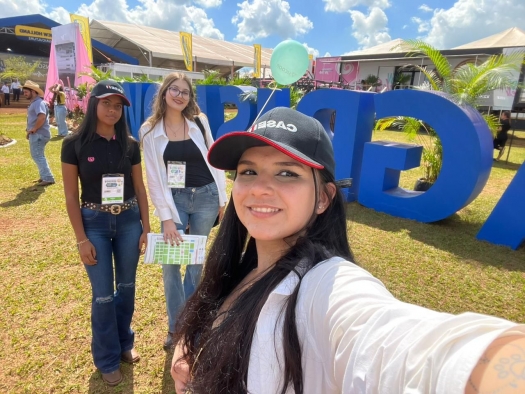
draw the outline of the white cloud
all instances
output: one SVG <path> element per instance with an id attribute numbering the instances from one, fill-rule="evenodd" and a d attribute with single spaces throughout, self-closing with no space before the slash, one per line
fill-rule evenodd
<path id="1" fill-rule="evenodd" d="M 56 7 L 58 8 L 55 8 L 50 12 L 46 14 L 46 16 L 55 21 L 61 24 L 66 24 L 71 22 L 70 17 L 70 12 L 65 9 L 66 8 L 60 7 Z"/>
<path id="2" fill-rule="evenodd" d="M 330 52 L 326 52 L 324 56 L 322 57 L 331 57 L 332 55 L 331 56 Z"/>
<path id="3" fill-rule="evenodd" d="M 206 13 L 203 9 L 192 6 L 186 5 L 187 0 L 141 0 L 141 5 L 130 9 L 126 0 L 94 0 L 90 5 L 82 4 L 76 13 L 95 19 L 102 20 L 108 20 L 143 25 L 175 31 L 187 31 L 202 36 L 220 39 L 224 39 L 224 35 L 214 26 L 213 20 L 208 18 Z"/>
<path id="4" fill-rule="evenodd" d="M 432 12 L 433 9 L 425 4 L 423 4 L 418 8 L 424 12 Z"/>
<path id="5" fill-rule="evenodd" d="M 31 10 L 31 13 L 38 14 L 45 14 L 45 8 L 44 4 L 37 0 L 19 0 L 15 1 L 11 0 L 0 0 L 0 6 L 2 18 L 5 17 L 24 15 L 28 13 L 28 10 Z"/>
<path id="6" fill-rule="evenodd" d="M 298 14 L 290 14 L 290 4 L 283 0 L 253 0 L 253 2 L 245 1 L 237 5 L 240 9 L 232 19 L 232 23 L 237 24 L 238 32 L 234 40 L 242 42 L 252 42 L 258 38 L 263 38 L 273 34 L 277 35 L 283 38 L 293 38 L 305 34 L 313 28 L 313 23 L 305 16 Z"/>
<path id="7" fill-rule="evenodd" d="M 195 2 L 205 8 L 209 8 L 218 7 L 222 4 L 222 0 L 196 0 Z"/>
<path id="8" fill-rule="evenodd" d="M 458 0 L 450 9 L 436 9 L 430 21 L 430 28 L 427 36 L 422 38 L 427 42 L 441 49 L 448 49 L 498 33 L 511 27 L 518 27 L 525 30 L 525 5 L 524 1 L 494 0 L 489 1 L 469 0 Z"/>
<path id="9" fill-rule="evenodd" d="M 314 55 L 312 56 L 315 58 L 317 58 L 319 55 L 319 51 L 317 49 L 309 47 L 306 42 L 302 44 L 307 50 L 308 54 Z"/>
<path id="10" fill-rule="evenodd" d="M 351 9 L 360 6 L 365 6 L 370 8 L 374 7 L 378 7 L 384 9 L 390 7 L 390 3 L 389 0 L 322 0 L 326 3 L 325 6 L 325 11 L 339 12 L 339 13 L 351 11 Z"/>
<path id="11" fill-rule="evenodd" d="M 429 21 L 425 20 L 420 19 L 422 18 L 416 17 L 412 17 L 411 20 L 414 23 L 418 25 L 418 31 L 419 33 L 423 33 L 429 30 L 430 28 L 430 26 Z"/>
<path id="12" fill-rule="evenodd" d="M 132 23 L 176 31 L 187 31 L 202 36 L 220 39 L 224 39 L 224 35 L 215 27 L 213 20 L 209 18 L 203 9 L 190 5 L 192 0 L 140 0 L 140 5 L 130 8 L 126 0 L 95 0 L 88 4 L 84 3 L 76 10 L 70 12 L 96 19 Z M 44 15 L 62 24 L 70 22 L 69 11 L 62 7 L 58 7 L 50 9 L 46 8 L 44 3 L 38 0 L 0 0 L 0 8 L 2 12 L 2 17 L 21 15 L 27 14 L 27 10 Z M 196 0 L 195 2 L 206 7 L 213 7 L 222 4 L 222 0 Z"/>
<path id="13" fill-rule="evenodd" d="M 363 48 L 371 47 L 391 40 L 391 37 L 388 33 L 387 22 L 388 24 L 388 19 L 385 13 L 379 7 L 372 7 L 368 16 L 359 11 L 349 11 L 353 22 L 352 28 L 354 31 L 352 34 L 357 40 L 359 44 Z"/>

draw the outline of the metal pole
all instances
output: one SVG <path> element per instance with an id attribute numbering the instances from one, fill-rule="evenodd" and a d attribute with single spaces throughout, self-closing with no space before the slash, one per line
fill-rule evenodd
<path id="1" fill-rule="evenodd" d="M 506 164 L 508 164 L 508 162 L 510 154 L 510 150 L 511 150 L 514 137 L 515 128 L 513 126 L 512 131 L 512 133 L 510 142 L 509 147 L 507 151 Z M 509 121 L 511 124 L 512 126 L 512 111 L 511 114 L 511 118 L 510 116 Z"/>
<path id="2" fill-rule="evenodd" d="M 152 53 L 150 50 L 149 55 L 149 67 L 152 67 Z"/>

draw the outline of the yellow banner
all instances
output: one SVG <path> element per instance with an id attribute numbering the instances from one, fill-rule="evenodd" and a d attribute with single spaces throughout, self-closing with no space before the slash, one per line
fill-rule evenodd
<path id="1" fill-rule="evenodd" d="M 192 35 L 191 33 L 183 32 L 179 32 L 181 45 L 184 61 L 185 64 L 188 71 L 193 71 L 193 66 L 192 43 Z"/>
<path id="2" fill-rule="evenodd" d="M 72 23 L 78 23 L 80 31 L 87 50 L 90 62 L 93 63 L 93 58 L 91 41 L 89 23 L 89 19 L 86 17 L 74 14 L 70 14 L 70 19 Z"/>
<path id="3" fill-rule="evenodd" d="M 259 44 L 254 44 L 254 68 L 253 77 L 256 78 L 260 78 L 261 70 L 261 45 Z"/>
<path id="4" fill-rule="evenodd" d="M 21 25 L 17 25 L 15 28 L 15 36 L 25 38 L 29 40 L 40 41 L 51 41 L 52 37 L 52 33 L 50 29 L 45 29 L 28 26 Z"/>

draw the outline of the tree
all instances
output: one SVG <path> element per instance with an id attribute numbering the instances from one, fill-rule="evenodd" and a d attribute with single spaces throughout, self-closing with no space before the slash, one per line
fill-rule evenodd
<path id="1" fill-rule="evenodd" d="M 5 67 L 5 71 L 0 74 L 0 79 L 12 79 L 10 80 L 18 79 L 23 82 L 31 77 L 31 76 L 40 65 L 40 61 L 32 62 L 26 62 L 25 57 L 21 56 L 14 56 L 4 60 Z"/>
<path id="2" fill-rule="evenodd" d="M 427 79 L 418 89 L 442 91 L 449 94 L 452 100 L 461 105 L 467 104 L 477 108 L 482 96 L 496 89 L 516 88 L 517 84 L 513 73 L 521 71 L 524 55 L 524 51 L 516 51 L 512 53 L 491 56 L 481 64 L 467 63 L 454 68 L 443 54 L 436 48 L 420 40 L 405 40 L 398 46 L 407 51 L 407 57 L 422 55 L 428 57 L 434 67 L 433 71 L 426 67 L 414 64 L 408 65 L 423 73 Z M 435 131 L 419 120 L 402 117 L 381 119 L 376 125 L 376 129 L 384 129 L 390 127 L 396 127 L 404 131 L 412 138 L 416 138 L 421 130 L 425 131 L 429 139 L 423 146 L 422 167 L 424 168 L 426 181 L 434 183 L 440 173 L 442 162 L 442 148 L 441 143 Z M 492 115 L 482 114 L 489 128 L 494 134 L 499 126 L 499 119 Z"/>

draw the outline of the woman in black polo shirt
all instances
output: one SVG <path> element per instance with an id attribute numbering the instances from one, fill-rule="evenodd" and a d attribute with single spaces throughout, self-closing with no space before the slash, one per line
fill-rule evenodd
<path id="1" fill-rule="evenodd" d="M 106 80 L 100 82 L 93 88 L 84 120 L 75 133 L 64 140 L 61 154 L 62 170 L 67 211 L 76 237 L 80 258 L 87 272 L 92 288 L 92 354 L 95 365 L 101 371 L 103 379 L 108 385 L 116 385 L 122 381 L 120 362 L 136 363 L 140 358 L 134 347 L 134 333 L 130 326 L 134 309 L 136 271 L 140 254 L 146 244 L 147 234 L 150 230 L 147 197 L 143 181 L 139 145 L 130 135 L 123 111 L 123 105 L 130 105 L 121 86 L 115 81 Z M 80 180 L 82 193 L 79 200 L 78 178 Z"/>

